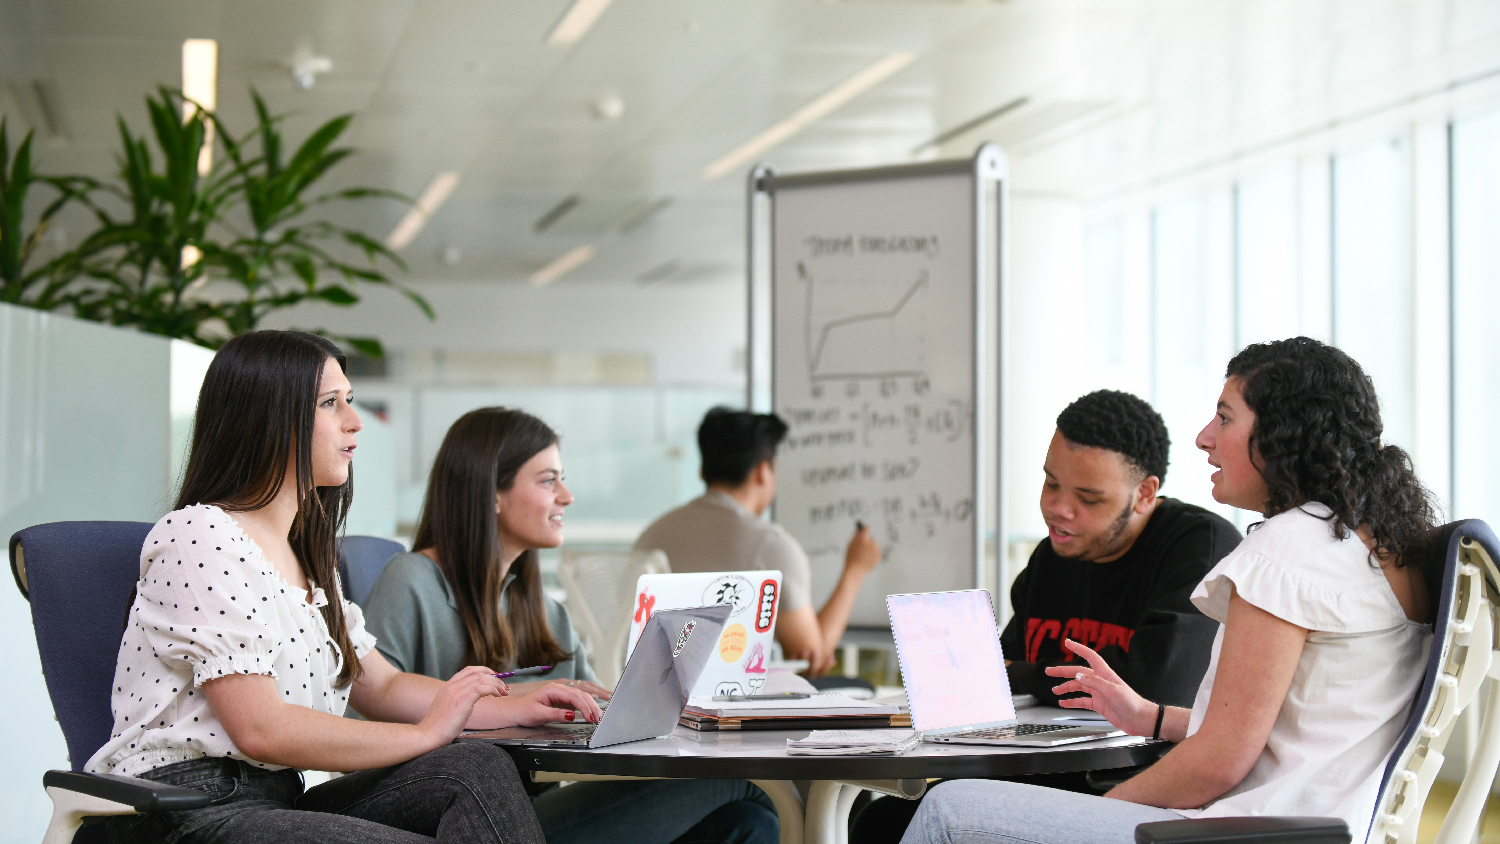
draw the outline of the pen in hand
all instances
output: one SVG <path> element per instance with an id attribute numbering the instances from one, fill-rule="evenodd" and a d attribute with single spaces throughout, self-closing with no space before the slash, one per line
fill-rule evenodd
<path id="1" fill-rule="evenodd" d="M 508 671 L 494 673 L 495 677 L 504 679 L 519 676 L 524 676 L 541 674 L 551 670 L 554 666 L 546 665 L 541 666 L 535 666 Z"/>

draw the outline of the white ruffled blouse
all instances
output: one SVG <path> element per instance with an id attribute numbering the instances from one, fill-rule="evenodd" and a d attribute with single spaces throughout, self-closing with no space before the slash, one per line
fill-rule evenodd
<path id="1" fill-rule="evenodd" d="M 342 666 L 342 653 L 329 633 L 319 608 L 327 605 L 328 595 L 314 584 L 312 604 L 305 591 L 286 583 L 229 515 L 214 505 L 195 505 L 167 514 L 148 534 L 141 553 L 141 574 L 120 647 L 111 704 L 114 722 L 111 738 L 88 762 L 89 772 L 136 775 L 165 765 L 208 756 L 235 758 L 272 771 L 284 767 L 253 761 L 235 747 L 201 692 L 202 683 L 229 674 L 265 674 L 273 677 L 284 701 L 341 716 L 348 702 L 349 688 L 334 687 Z M 358 606 L 344 600 L 343 609 L 350 637 L 360 659 L 375 645 Z M 333 594 L 342 600 L 335 582 Z"/>
<path id="2" fill-rule="evenodd" d="M 1309 631 L 1292 683 L 1260 757 L 1243 781 L 1203 809 L 1181 811 L 1188 816 L 1285 815 L 1343 817 L 1357 841 L 1364 841 L 1386 763 L 1408 719 L 1422 676 L 1432 636 L 1431 627 L 1408 620 L 1380 568 L 1372 563 L 1367 547 L 1351 530 L 1343 541 L 1334 537 L 1327 506 L 1314 503 L 1269 518 L 1211 570 L 1190 598 L 1200 610 L 1221 623 L 1210 665 L 1195 699 L 1187 734 L 1199 730 L 1212 696 L 1231 594 Z"/>

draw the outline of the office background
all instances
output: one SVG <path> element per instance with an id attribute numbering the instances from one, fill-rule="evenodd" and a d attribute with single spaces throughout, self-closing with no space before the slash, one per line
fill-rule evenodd
<path id="1" fill-rule="evenodd" d="M 1040 462 L 1056 413 L 1072 398 L 1100 386 L 1129 390 L 1154 402 L 1175 439 L 1165 493 L 1212 507 L 1204 462 L 1191 440 L 1210 416 L 1228 357 L 1246 343 L 1303 333 L 1339 344 L 1368 367 L 1383 398 L 1388 440 L 1407 447 L 1450 517 L 1500 518 L 1500 450 L 1492 443 L 1500 367 L 1492 326 L 1500 321 L 1500 5 L 1492 0 L 1371 1 L 941 0 L 615 0 L 571 43 L 553 43 L 576 5 L 568 0 L 110 3 L 99 0 L 0 0 L 0 105 L 12 129 L 35 129 L 42 168 L 107 177 L 115 168 L 115 114 L 143 129 L 142 98 L 158 84 L 181 85 L 183 39 L 218 40 L 218 113 L 244 124 L 254 84 L 296 138 L 335 114 L 352 111 L 351 157 L 331 178 L 336 184 L 375 184 L 418 196 L 446 177 L 453 189 L 401 252 L 412 268 L 403 278 L 436 308 L 431 323 L 393 292 L 369 288 L 356 308 L 310 305 L 276 315 L 268 325 L 380 336 L 388 356 L 356 361 L 356 392 L 366 411 L 351 532 L 398 534 L 414 521 L 428 464 L 449 422 L 475 405 L 524 406 L 557 426 L 576 503 L 569 511 L 570 543 L 622 546 L 653 516 L 699 493 L 693 430 L 707 406 L 742 402 L 744 371 L 744 172 L 759 159 L 788 172 L 967 156 L 983 139 L 1002 143 L 1012 160 L 1004 377 L 1010 534 L 994 544 L 1017 561 L 1044 531 L 1035 505 Z M 0 535 L 39 521 L 72 518 L 155 519 L 167 505 L 206 352 L 186 344 L 0 305 Z M 1 670 L 7 681 L 0 745 L 0 841 L 34 841 L 47 815 L 37 773 L 65 764 L 36 661 L 24 599 L 0 589 Z M 340 221 L 386 237 L 405 213 L 394 203 L 345 212 Z M 49 231 L 44 249 L 66 249 L 88 222 L 73 215 Z"/>

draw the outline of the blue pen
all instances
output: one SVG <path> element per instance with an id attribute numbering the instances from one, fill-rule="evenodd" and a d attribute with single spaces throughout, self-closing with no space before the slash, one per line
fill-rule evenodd
<path id="1" fill-rule="evenodd" d="M 521 676 L 541 674 L 551 670 L 553 666 L 547 665 L 542 666 L 535 666 L 509 671 L 493 673 L 498 678 L 508 678 Z"/>

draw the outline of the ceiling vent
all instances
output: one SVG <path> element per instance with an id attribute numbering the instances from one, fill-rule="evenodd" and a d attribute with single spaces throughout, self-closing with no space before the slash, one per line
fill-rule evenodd
<path id="1" fill-rule="evenodd" d="M 533 228 L 536 233 L 540 234 L 545 232 L 580 204 L 582 197 L 578 194 L 573 194 L 566 197 L 534 222 Z"/>

